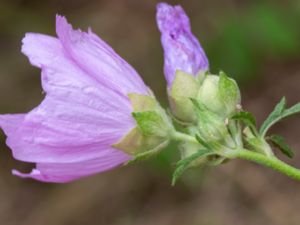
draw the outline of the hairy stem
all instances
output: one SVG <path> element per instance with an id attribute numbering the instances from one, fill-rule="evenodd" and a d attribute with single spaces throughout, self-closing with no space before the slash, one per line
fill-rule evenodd
<path id="1" fill-rule="evenodd" d="M 173 140 L 187 142 L 196 143 L 200 144 L 199 143 L 196 139 L 196 138 L 190 135 L 184 133 L 178 132 L 177 131 L 172 134 L 172 138 Z"/>
<path id="2" fill-rule="evenodd" d="M 245 149 L 241 149 L 243 150 L 231 151 L 226 153 L 225 155 L 229 158 L 238 158 L 248 160 L 265 166 L 271 168 L 288 176 L 294 179 L 299 180 L 300 180 L 300 170 L 289 165 L 273 156 L 274 157 L 268 157 L 260 153 L 253 152 Z"/>

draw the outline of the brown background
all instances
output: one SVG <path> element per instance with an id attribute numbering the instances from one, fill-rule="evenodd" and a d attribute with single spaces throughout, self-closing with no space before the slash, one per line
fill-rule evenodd
<path id="1" fill-rule="evenodd" d="M 64 185 L 40 183 L 32 180 L 25 180 L 12 176 L 10 171 L 14 167 L 28 172 L 32 166 L 13 159 L 10 151 L 4 144 L 4 134 L 1 138 L 0 165 L 0 224 L 7 225 L 127 225 L 141 224 L 146 225 L 218 225 L 247 224 L 300 225 L 300 183 L 275 172 L 249 162 L 236 160 L 216 168 L 209 168 L 204 171 L 194 170 L 187 172 L 175 187 L 171 187 L 170 181 L 174 163 L 169 159 L 173 152 L 177 151 L 174 145 L 156 159 L 135 165 L 121 168 Z M 194 32 L 201 40 L 210 60 L 212 72 L 217 72 L 221 69 L 239 80 L 242 91 L 244 109 L 254 112 L 260 124 L 281 96 L 286 96 L 290 105 L 300 100 L 300 47 L 299 43 L 300 1 L 290 1 L 186 0 L 184 1 L 169 1 L 169 3 L 180 3 L 190 15 Z M 163 64 L 162 51 L 155 22 L 155 6 L 157 1 L 126 0 L 122 1 L 78 0 L 45 1 L 35 0 L 0 0 L 0 113 L 10 113 L 25 112 L 39 104 L 43 96 L 40 84 L 39 70 L 30 66 L 27 60 L 20 52 L 21 40 L 26 32 L 36 32 L 54 35 L 54 19 L 57 12 L 67 16 L 74 26 L 84 29 L 90 26 L 123 57 L 134 66 L 164 104 L 166 104 L 165 85 L 162 72 Z M 281 157 L 291 164 L 300 167 L 300 115 L 276 126 L 273 131 L 285 136 L 288 142 L 295 150 L 295 158 L 291 160 Z"/>

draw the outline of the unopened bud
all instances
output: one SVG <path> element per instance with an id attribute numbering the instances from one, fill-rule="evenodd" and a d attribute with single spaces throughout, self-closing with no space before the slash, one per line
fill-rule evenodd
<path id="1" fill-rule="evenodd" d="M 200 80 L 196 77 L 190 74 L 188 74 L 178 70 L 176 71 L 176 75 L 171 87 L 168 91 L 169 98 L 172 114 L 179 120 L 183 122 L 187 122 L 188 123 L 196 121 L 196 114 L 192 102 L 188 99 L 192 98 L 196 98 L 200 87 Z"/>
<path id="2" fill-rule="evenodd" d="M 227 139 L 229 135 L 228 130 L 226 126 L 226 120 L 215 113 L 209 110 L 205 105 L 198 101 L 194 99 L 192 99 L 192 101 L 197 112 L 198 127 L 198 131 L 201 137 L 206 140 L 210 142 L 211 141 L 216 141 L 225 140 Z"/>
<path id="3" fill-rule="evenodd" d="M 238 110 L 238 108 L 240 105 L 240 92 L 238 87 L 236 83 L 233 79 L 229 78 L 223 73 L 221 71 L 220 76 L 214 75 L 208 75 L 204 80 L 201 86 L 197 96 L 197 100 L 204 105 L 211 111 L 219 115 L 224 118 L 228 117 Z"/>

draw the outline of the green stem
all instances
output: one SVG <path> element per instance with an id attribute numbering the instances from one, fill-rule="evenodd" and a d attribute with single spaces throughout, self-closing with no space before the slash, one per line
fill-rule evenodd
<path id="1" fill-rule="evenodd" d="M 293 167 L 278 159 L 273 156 L 274 157 L 268 157 L 260 153 L 253 152 L 245 149 L 240 150 L 232 151 L 226 153 L 225 155 L 229 158 L 238 158 L 247 160 L 252 161 L 265 166 L 271 168 L 288 176 L 294 179 L 299 180 L 300 180 L 300 170 Z"/>
<path id="2" fill-rule="evenodd" d="M 196 139 L 196 138 L 190 135 L 184 133 L 178 132 L 177 131 L 172 134 L 172 139 L 178 141 L 190 142 L 199 144 L 199 143 Z"/>

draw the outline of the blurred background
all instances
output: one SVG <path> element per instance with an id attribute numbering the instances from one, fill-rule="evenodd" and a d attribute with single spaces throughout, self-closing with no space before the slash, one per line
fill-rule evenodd
<path id="1" fill-rule="evenodd" d="M 13 160 L 10 150 L 5 146 L 5 137 L 1 131 L 0 139 L 0 225 L 7 225 L 138 225 L 225 225 L 240 224 L 300 225 L 300 183 L 268 169 L 248 162 L 238 160 L 213 168 L 189 170 L 174 188 L 170 185 L 174 162 L 178 158 L 176 146 L 172 145 L 164 152 L 151 161 L 117 169 L 64 185 L 40 183 L 32 180 L 24 180 L 11 175 L 11 169 L 16 168 L 27 172 L 33 166 Z M 212 72 L 216 73 L 221 69 L 239 81 L 242 91 L 244 109 L 254 112 L 260 124 L 282 96 L 286 96 L 290 105 L 300 101 L 300 0 L 271 1 L 239 0 L 185 0 L 183 1 L 167 1 L 172 4 L 182 4 L 191 19 L 193 31 L 200 40 L 209 58 Z M 40 82 L 39 70 L 31 66 L 26 58 L 20 53 L 21 40 L 26 32 L 35 32 L 55 35 L 55 13 L 65 14 L 74 27 L 85 29 L 89 26 L 131 64 L 136 68 L 146 82 L 154 91 L 163 104 L 167 105 L 165 82 L 163 78 L 163 57 L 159 34 L 155 20 L 155 6 L 158 1 L 124 0 L 48 0 L 0 0 L 0 113 L 27 112 L 38 104 L 43 98 Z M 295 149 L 295 156 L 292 160 L 278 156 L 292 165 L 300 167 L 300 116 L 290 119 L 274 127 L 273 131 L 286 137 L 287 142 Z"/>

